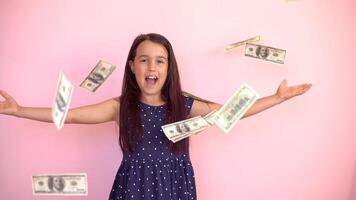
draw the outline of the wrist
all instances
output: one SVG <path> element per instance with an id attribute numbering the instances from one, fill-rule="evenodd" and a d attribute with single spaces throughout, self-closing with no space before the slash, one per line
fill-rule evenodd
<path id="1" fill-rule="evenodd" d="M 21 117 L 21 114 L 24 108 L 24 107 L 18 105 L 16 109 L 13 113 L 12 115 L 16 117 Z"/>
<path id="2" fill-rule="evenodd" d="M 277 93 L 273 95 L 274 101 L 277 103 L 275 104 L 279 104 L 285 101 L 285 99 L 281 98 Z"/>

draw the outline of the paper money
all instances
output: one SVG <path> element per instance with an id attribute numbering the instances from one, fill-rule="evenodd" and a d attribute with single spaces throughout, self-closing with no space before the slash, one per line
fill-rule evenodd
<path id="1" fill-rule="evenodd" d="M 245 47 L 245 56 L 247 56 L 264 60 L 281 64 L 284 64 L 284 62 L 286 54 L 286 50 L 279 49 L 266 46 L 259 45 L 250 43 L 247 43 Z"/>
<path id="2" fill-rule="evenodd" d="M 210 126 L 213 126 L 215 123 L 215 117 L 217 112 L 218 111 L 214 110 L 212 111 L 205 116 L 204 117 L 204 118 Z"/>
<path id="3" fill-rule="evenodd" d="M 204 116 L 203 119 L 207 122 L 209 126 L 208 128 L 209 128 L 215 124 L 215 116 L 217 112 L 218 111 L 214 110 Z M 198 135 L 204 132 L 207 129 L 204 129 L 200 131 L 195 133 L 194 135 Z"/>
<path id="4" fill-rule="evenodd" d="M 237 47 L 244 45 L 249 42 L 256 42 L 260 40 L 260 36 L 256 36 L 252 38 L 250 38 L 246 40 L 231 44 L 227 45 L 224 47 L 224 51 L 227 52 Z"/>
<path id="5" fill-rule="evenodd" d="M 69 108 L 73 91 L 74 87 L 62 72 L 60 72 L 59 79 L 57 85 L 56 95 L 54 103 L 52 110 L 52 118 L 58 130 L 59 130 L 63 127 Z"/>
<path id="6" fill-rule="evenodd" d="M 177 133 L 171 137 L 171 141 L 174 142 L 176 142 L 196 134 L 201 132 L 205 130 L 211 126 L 200 116 L 197 117 L 191 118 L 176 124 L 175 130 Z"/>
<path id="7" fill-rule="evenodd" d="M 78 174 L 60 174 L 40 175 L 36 175 L 32 176 L 32 186 L 34 195 L 71 195 L 75 196 L 82 195 L 80 196 L 88 195 L 87 173 L 80 173 Z"/>
<path id="8" fill-rule="evenodd" d="M 215 123 L 226 133 L 228 133 L 233 127 L 237 122 L 245 113 L 255 102 L 259 97 L 259 95 L 251 88 L 245 83 L 244 82 L 241 86 L 225 104 L 219 109 L 215 115 Z"/>
<path id="9" fill-rule="evenodd" d="M 92 92 L 95 92 L 110 75 L 114 70 L 115 70 L 116 66 L 106 62 L 102 60 L 100 60 L 94 68 L 80 85 L 80 87 L 86 88 L 87 89 Z"/>
<path id="10" fill-rule="evenodd" d="M 176 122 L 175 123 L 167 124 L 161 127 L 167 138 L 173 142 L 176 142 L 208 128 L 209 128 L 209 125 L 206 120 L 200 116 L 199 116 L 185 120 Z"/>

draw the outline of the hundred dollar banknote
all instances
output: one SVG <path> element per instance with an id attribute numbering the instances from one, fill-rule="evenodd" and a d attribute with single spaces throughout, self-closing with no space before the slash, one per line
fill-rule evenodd
<path id="1" fill-rule="evenodd" d="M 204 118 L 210 126 L 214 125 L 215 123 L 215 117 L 217 113 L 217 110 L 214 110 L 212 111 L 205 116 L 204 117 Z"/>
<path id="2" fill-rule="evenodd" d="M 80 85 L 80 87 L 86 88 L 87 89 L 92 92 L 95 92 L 110 75 L 115 70 L 116 66 L 107 62 L 100 60 L 94 68 Z"/>
<path id="3" fill-rule="evenodd" d="M 181 121 L 175 122 L 176 123 L 167 124 L 161 127 L 167 138 L 173 142 L 176 142 L 208 128 L 209 128 L 209 124 L 208 123 L 205 119 L 200 116 L 199 116 L 192 118 Z"/>
<path id="4" fill-rule="evenodd" d="M 219 109 L 215 115 L 215 120 L 214 118 L 215 124 L 216 124 L 226 133 L 228 133 L 233 127 L 237 122 L 246 112 L 256 101 L 259 97 L 259 95 L 250 87 L 245 83 L 243 83 L 240 87 L 224 105 Z"/>
<path id="5" fill-rule="evenodd" d="M 70 81 L 69 81 L 63 73 L 64 72 L 60 72 L 59 79 L 57 85 L 56 95 L 55 97 L 54 104 L 52 110 L 52 118 L 58 130 L 59 130 L 63 127 L 69 108 L 73 91 L 74 88 Z"/>
<path id="6" fill-rule="evenodd" d="M 200 116 L 178 122 L 176 122 L 175 127 L 176 125 L 175 130 L 177 132 L 170 137 L 171 141 L 175 143 L 176 142 L 196 134 L 201 132 L 205 130 L 211 126 L 205 120 L 205 119 Z"/>
<path id="7" fill-rule="evenodd" d="M 248 43 L 247 43 L 245 47 L 245 56 L 247 56 L 259 59 L 277 63 L 282 64 L 284 64 L 284 62 L 286 54 L 286 50 L 279 49 L 271 47 L 256 44 Z"/>
<path id="8" fill-rule="evenodd" d="M 208 123 L 209 127 L 213 126 L 215 123 L 215 116 L 217 112 L 217 110 L 214 110 L 210 112 L 203 117 L 206 122 Z M 194 135 L 198 135 L 204 132 L 207 129 L 204 129 L 200 131 L 195 133 Z"/>
<path id="9" fill-rule="evenodd" d="M 224 51 L 227 52 L 231 50 L 240 46 L 244 45 L 249 42 L 256 42 L 260 40 L 260 36 L 256 36 L 252 38 L 250 38 L 246 40 L 231 44 L 227 45 L 224 47 Z"/>
<path id="10" fill-rule="evenodd" d="M 201 129 L 195 132 L 188 132 L 188 133 L 175 136 L 171 137 L 172 141 L 175 142 L 191 136 L 193 135 L 197 135 L 204 132 L 206 129 L 214 125 L 215 124 L 214 117 L 215 119 L 216 110 L 213 110 L 202 118 L 208 123 L 208 127 L 203 129 Z"/>
<path id="11" fill-rule="evenodd" d="M 55 195 L 78 196 L 84 196 L 88 195 L 87 173 L 80 173 L 78 174 L 59 174 L 37 175 L 32 175 L 32 186 L 34 195 Z"/>

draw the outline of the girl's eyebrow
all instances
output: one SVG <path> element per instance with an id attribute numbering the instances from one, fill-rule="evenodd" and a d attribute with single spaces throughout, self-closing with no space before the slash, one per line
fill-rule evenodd
<path id="1" fill-rule="evenodd" d="M 158 58 L 162 58 L 166 60 L 168 60 L 166 57 L 162 56 L 157 56 Z"/>
<path id="2" fill-rule="evenodd" d="M 140 57 L 138 58 L 145 57 L 150 57 L 146 55 L 141 55 L 137 57 Z"/>
<path id="3" fill-rule="evenodd" d="M 139 58 L 143 57 L 146 58 L 150 56 L 144 54 L 137 57 Z M 157 58 L 161 58 L 167 60 L 168 60 L 166 57 L 162 56 L 156 56 Z"/>

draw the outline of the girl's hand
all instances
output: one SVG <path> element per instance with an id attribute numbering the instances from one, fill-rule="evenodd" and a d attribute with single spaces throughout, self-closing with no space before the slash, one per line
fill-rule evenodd
<path id="1" fill-rule="evenodd" d="M 0 96 L 4 98 L 6 100 L 2 101 L 0 99 L 0 114 L 13 115 L 15 115 L 18 111 L 20 107 L 14 99 L 8 94 L 5 91 L 1 90 L 0 91 Z"/>
<path id="2" fill-rule="evenodd" d="M 277 90 L 276 95 L 280 100 L 282 102 L 296 96 L 301 95 L 308 91 L 311 88 L 312 84 L 304 84 L 293 86 L 287 87 L 287 81 L 285 80 L 283 80 L 281 84 L 279 86 Z"/>

